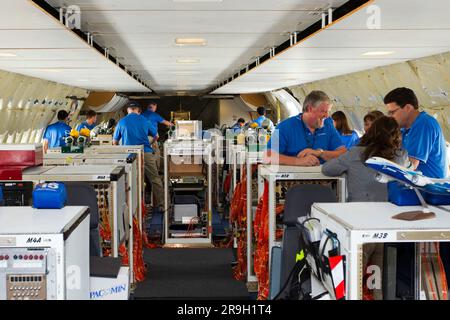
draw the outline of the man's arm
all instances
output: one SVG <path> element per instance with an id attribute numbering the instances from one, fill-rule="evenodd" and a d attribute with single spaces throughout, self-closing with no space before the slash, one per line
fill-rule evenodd
<path id="1" fill-rule="evenodd" d="M 324 150 L 318 149 L 305 149 L 299 153 L 297 157 L 302 158 L 306 157 L 307 156 L 312 155 L 318 158 L 322 158 L 324 161 L 328 161 L 335 158 L 339 157 L 340 155 L 345 153 L 348 150 L 343 146 L 333 151 Z"/>
<path id="2" fill-rule="evenodd" d="M 115 140 L 113 140 L 112 143 L 114 145 L 119 145 L 119 141 Z"/>
<path id="3" fill-rule="evenodd" d="M 411 169 L 415 171 L 415 169 L 416 171 L 418 167 L 420 163 L 421 162 L 417 159 L 412 157 L 409 157 L 409 158 L 411 165 Z"/>
<path id="4" fill-rule="evenodd" d="M 280 154 L 272 150 L 267 150 L 264 156 L 264 163 L 273 164 L 285 165 L 300 166 L 316 166 L 320 165 L 320 161 L 317 157 L 313 155 L 309 155 L 301 158 L 288 156 Z"/>
<path id="5" fill-rule="evenodd" d="M 48 149 L 48 141 L 49 140 L 45 139 L 43 141 L 43 150 L 44 154 L 46 154 Z"/>
<path id="6" fill-rule="evenodd" d="M 172 123 L 166 120 L 165 119 L 162 123 L 161 121 L 162 124 L 168 127 L 171 127 L 172 125 Z"/>
<path id="7" fill-rule="evenodd" d="M 325 161 L 327 161 L 338 157 L 342 154 L 344 154 L 348 150 L 343 146 L 333 151 L 326 151 L 325 149 L 320 157 Z"/>

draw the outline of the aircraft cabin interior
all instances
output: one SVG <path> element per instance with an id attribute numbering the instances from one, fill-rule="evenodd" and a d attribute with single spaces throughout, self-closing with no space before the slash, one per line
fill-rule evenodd
<path id="1" fill-rule="evenodd" d="M 252 307 L 258 301 L 293 300 L 447 300 L 450 275 L 450 37 L 450 1 L 383 0 L 0 0 L 0 221 L 0 300 L 241 300 Z M 186 304 L 176 314 L 210 316 L 211 309 Z M 270 315 L 270 301 L 264 309 L 253 309 L 246 314 Z M 236 303 L 228 314 L 245 316 L 246 310 Z"/>

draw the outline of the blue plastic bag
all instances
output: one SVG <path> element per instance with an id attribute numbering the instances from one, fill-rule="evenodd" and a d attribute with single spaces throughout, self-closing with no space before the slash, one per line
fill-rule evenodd
<path id="1" fill-rule="evenodd" d="M 67 193 L 65 185 L 63 183 L 56 182 L 37 184 L 33 192 L 33 207 L 39 209 L 59 209 L 64 207 L 66 202 L 67 197 Z"/>
<path id="2" fill-rule="evenodd" d="M 4 201 L 3 190 L 1 186 L 0 187 L 0 206 L 4 206 Z"/>

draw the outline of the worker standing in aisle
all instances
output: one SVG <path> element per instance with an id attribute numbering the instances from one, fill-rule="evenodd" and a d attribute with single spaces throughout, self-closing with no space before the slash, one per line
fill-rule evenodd
<path id="1" fill-rule="evenodd" d="M 267 147 L 267 151 L 265 157 L 265 162 L 284 165 L 313 166 L 317 166 L 326 161 L 333 159 L 346 152 L 346 149 L 337 131 L 334 127 L 332 121 L 329 117 L 329 113 L 332 106 L 331 101 L 327 94 L 321 91 L 313 91 L 306 96 L 303 106 L 303 113 L 285 120 L 280 123 L 272 135 Z"/>
<path id="2" fill-rule="evenodd" d="M 144 159 L 145 175 L 148 181 L 151 181 L 153 193 L 155 200 L 154 207 L 162 208 L 164 203 L 163 194 L 164 196 L 163 184 L 158 172 L 157 165 L 157 160 L 155 152 L 152 148 L 149 141 L 148 136 L 156 137 L 157 133 L 156 129 L 140 114 L 140 106 L 135 102 L 130 102 L 127 107 L 128 115 L 121 119 L 116 126 L 113 138 L 113 144 L 118 145 L 120 140 L 122 145 L 144 145 Z"/>
<path id="3" fill-rule="evenodd" d="M 156 130 L 157 134 L 152 140 L 151 143 L 157 159 L 158 171 L 160 168 L 161 158 L 160 154 L 160 150 L 158 144 L 159 135 L 158 134 L 158 125 L 161 124 L 165 125 L 166 127 L 170 127 L 174 124 L 166 120 L 160 115 L 156 112 L 157 108 L 157 104 L 155 101 L 151 101 L 148 106 L 147 108 L 142 114 Z"/>
<path id="4" fill-rule="evenodd" d="M 67 123 L 68 118 L 69 114 L 66 110 L 60 110 L 57 115 L 58 122 L 55 123 L 48 126 L 45 131 L 43 137 L 43 150 L 45 154 L 49 148 L 54 148 L 59 147 L 67 145 L 63 139 L 69 135 L 71 131 L 71 127 Z"/>

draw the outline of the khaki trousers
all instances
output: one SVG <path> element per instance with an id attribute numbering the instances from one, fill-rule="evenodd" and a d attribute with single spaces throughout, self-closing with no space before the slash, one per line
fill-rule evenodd
<path id="1" fill-rule="evenodd" d="M 164 207 L 164 189 L 161 177 L 159 176 L 157 163 L 158 161 L 157 155 L 149 152 L 145 152 L 144 155 L 144 161 L 145 175 L 148 180 L 151 181 L 152 187 L 152 191 L 155 202 L 153 205 L 155 207 Z"/>

